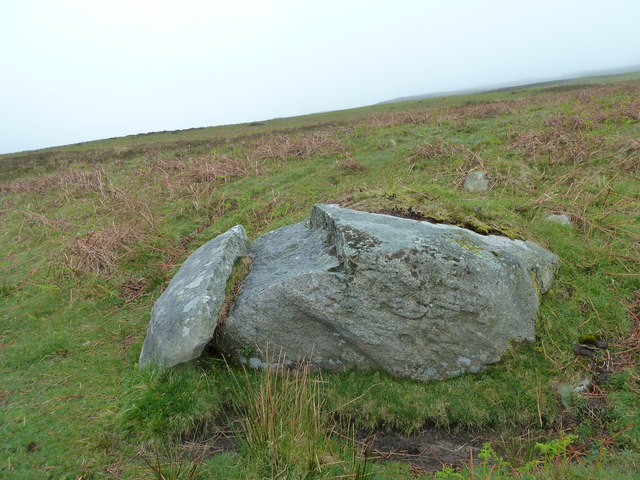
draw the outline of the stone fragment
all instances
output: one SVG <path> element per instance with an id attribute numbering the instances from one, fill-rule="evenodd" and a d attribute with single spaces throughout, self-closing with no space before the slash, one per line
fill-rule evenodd
<path id="1" fill-rule="evenodd" d="M 247 237 L 243 226 L 237 225 L 198 248 L 184 263 L 154 306 L 150 322 L 139 360 L 140 369 L 154 364 L 160 367 L 170 367 L 199 357 L 205 346 L 212 340 L 216 325 L 217 317 L 224 300 L 226 284 L 236 260 L 247 253 Z"/>

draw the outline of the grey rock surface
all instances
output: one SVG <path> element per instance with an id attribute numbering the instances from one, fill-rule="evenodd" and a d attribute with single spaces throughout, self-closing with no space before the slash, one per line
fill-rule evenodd
<path id="1" fill-rule="evenodd" d="M 488 172 L 481 170 L 474 170 L 469 172 L 465 179 L 463 186 L 467 190 L 473 192 L 480 192 L 489 190 L 490 182 Z"/>
<path id="2" fill-rule="evenodd" d="M 199 357 L 207 343 L 211 341 L 216 327 L 217 317 L 224 300 L 226 284 L 236 260 L 247 253 L 248 243 L 245 230 L 242 226 L 237 225 L 198 248 L 184 263 L 153 307 L 151 319 L 139 359 L 140 369 L 154 364 L 160 367 L 169 367 Z"/>
<path id="3" fill-rule="evenodd" d="M 552 214 L 545 217 L 545 220 L 552 222 L 561 224 L 563 225 L 572 226 L 572 224 L 571 220 L 569 216 L 565 214 Z"/>
<path id="4" fill-rule="evenodd" d="M 219 347 L 245 360 L 246 349 L 254 349 L 247 359 L 253 365 L 264 365 L 266 351 L 283 352 L 292 363 L 303 358 L 314 366 L 336 371 L 356 368 L 385 370 L 395 376 L 424 380 L 452 377 L 467 372 L 476 372 L 500 359 L 513 342 L 533 340 L 540 293 L 548 289 L 557 265 L 556 256 L 534 243 L 493 236 L 484 236 L 461 228 L 351 210 L 332 205 L 315 205 L 308 220 L 273 231 L 258 238 L 251 246 L 252 270 L 245 280 L 228 318 L 220 328 Z"/>

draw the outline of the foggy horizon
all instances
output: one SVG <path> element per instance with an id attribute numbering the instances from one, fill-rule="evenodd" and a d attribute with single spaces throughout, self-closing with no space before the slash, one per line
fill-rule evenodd
<path id="1" fill-rule="evenodd" d="M 0 103 L 3 107 L 0 153 L 5 154 L 138 134 L 226 125 L 361 107 L 405 97 L 561 79 L 607 70 L 622 69 L 639 65 L 640 36 L 635 33 L 635 20 L 640 17 L 640 4 L 630 0 L 615 0 L 605 5 L 595 1 L 523 2 L 516 9 L 506 0 L 435 2 L 401 1 L 392 5 L 376 1 L 326 2 L 321 5 L 307 5 L 288 0 L 268 4 L 246 0 L 223 6 L 190 0 L 177 7 L 168 1 L 130 3 L 120 0 L 100 5 L 71 0 L 64 0 L 53 5 L 42 0 L 0 5 Z"/>

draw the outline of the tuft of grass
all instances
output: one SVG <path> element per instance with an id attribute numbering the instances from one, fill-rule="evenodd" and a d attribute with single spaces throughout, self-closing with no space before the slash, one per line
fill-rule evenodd
<path id="1" fill-rule="evenodd" d="M 339 445 L 336 440 L 336 430 L 327 413 L 323 396 L 323 377 L 313 377 L 307 364 L 303 362 L 295 368 L 287 368 L 283 355 L 274 356 L 267 351 L 264 370 L 258 377 L 245 372 L 244 377 L 237 378 L 233 399 L 234 410 L 239 416 L 238 438 L 241 444 L 241 451 L 250 461 L 258 473 L 273 478 L 342 478 L 363 479 L 367 477 L 366 455 L 362 455 L 353 437 L 351 452 L 345 452 L 349 444 Z"/>
<path id="2" fill-rule="evenodd" d="M 207 450 L 203 450 L 198 454 L 191 458 L 187 457 L 181 450 L 174 445 L 166 445 L 162 448 L 156 445 L 151 454 L 141 454 L 143 461 L 146 465 L 149 473 L 157 480 L 204 480 L 208 475 L 208 470 L 203 462 Z"/>

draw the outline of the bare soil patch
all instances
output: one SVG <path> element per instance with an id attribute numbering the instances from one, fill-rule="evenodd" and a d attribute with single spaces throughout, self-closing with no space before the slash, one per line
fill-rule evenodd
<path id="1" fill-rule="evenodd" d="M 458 435 L 442 431 L 435 428 L 428 428 L 418 433 L 409 436 L 401 432 L 377 433 L 368 439 L 369 448 L 373 458 L 382 461 L 399 461 L 407 463 L 419 474 L 433 473 L 442 469 L 443 465 L 451 465 L 456 466 L 468 463 L 471 458 L 476 458 L 483 442 L 481 438 L 467 435 Z M 367 442 L 366 437 L 361 440 Z"/>

